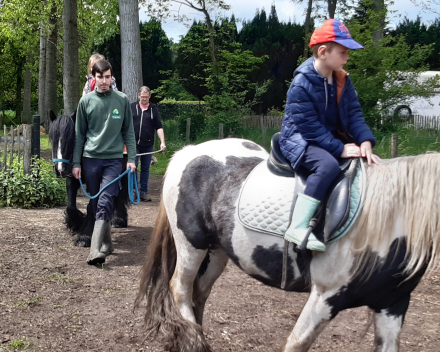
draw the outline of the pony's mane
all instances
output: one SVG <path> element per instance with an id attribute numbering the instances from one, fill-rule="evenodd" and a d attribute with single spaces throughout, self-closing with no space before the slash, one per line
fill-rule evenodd
<path id="1" fill-rule="evenodd" d="M 73 153 L 74 148 L 75 136 L 75 125 L 72 119 L 71 115 L 63 115 L 58 117 L 52 122 L 49 133 L 49 139 L 52 145 L 53 153 L 55 157 L 58 148 L 58 144 L 60 140 L 62 141 L 61 146 L 61 152 L 64 158 L 69 159 Z"/>
<path id="2" fill-rule="evenodd" d="M 355 227 L 357 235 L 353 245 L 353 250 L 366 253 L 367 248 L 378 251 L 391 244 L 396 220 L 402 220 L 402 235 L 406 235 L 407 255 L 404 270 L 411 275 L 426 267 L 429 272 L 439 266 L 440 252 L 440 186 L 439 182 L 440 172 L 440 153 L 435 153 L 385 160 L 379 165 L 368 167 L 367 174 L 367 186 L 364 207 Z"/>

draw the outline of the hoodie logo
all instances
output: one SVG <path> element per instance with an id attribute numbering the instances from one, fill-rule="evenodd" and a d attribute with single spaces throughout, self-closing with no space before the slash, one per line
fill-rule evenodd
<path id="1" fill-rule="evenodd" d="M 120 119 L 121 117 L 119 114 L 119 113 L 118 109 L 114 109 L 113 112 L 112 118 L 116 119 Z"/>

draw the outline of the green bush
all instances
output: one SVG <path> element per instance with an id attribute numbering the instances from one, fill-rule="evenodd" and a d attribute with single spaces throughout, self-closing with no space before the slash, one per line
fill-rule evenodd
<path id="1" fill-rule="evenodd" d="M 8 206 L 25 208 L 46 207 L 52 207 L 66 204 L 66 197 L 65 180 L 56 178 L 53 173 L 52 168 L 52 164 L 43 159 L 34 159 L 30 174 L 24 174 L 22 161 L 20 164 L 16 158 L 11 166 L 5 171 L 0 171 L 0 207 Z"/>
<path id="2" fill-rule="evenodd" d="M 190 141 L 194 141 L 204 132 L 205 128 L 205 116 L 204 112 L 195 110 L 187 110 L 181 112 L 176 118 L 178 125 L 178 129 L 180 137 L 185 141 L 186 136 L 186 131 L 187 119 L 189 118 L 191 119 L 190 134 Z"/>
<path id="3" fill-rule="evenodd" d="M 205 113 L 206 109 L 205 105 L 203 101 L 182 101 L 168 100 L 164 100 L 157 105 L 161 116 L 161 120 L 171 120 L 175 119 L 180 115 L 184 113 L 200 112 Z"/>
<path id="4" fill-rule="evenodd" d="M 2 121 L 3 125 L 9 126 L 13 125 L 14 126 L 21 124 L 21 118 L 20 116 L 16 117 L 15 111 L 9 110 L 5 110 L 7 111 L 0 111 L 0 114 L 2 118 Z"/>

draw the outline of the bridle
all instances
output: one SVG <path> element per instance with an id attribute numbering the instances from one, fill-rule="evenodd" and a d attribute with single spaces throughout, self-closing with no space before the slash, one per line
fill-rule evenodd
<path id="1" fill-rule="evenodd" d="M 55 164 L 59 162 L 64 163 L 69 165 L 73 165 L 73 152 L 71 157 L 68 161 L 67 159 L 54 158 L 53 152 L 53 148 L 52 150 L 52 160 L 55 167 Z M 72 122 L 75 127 L 75 123 L 73 120 L 71 116 L 69 116 L 71 124 Z M 72 177 L 72 176 L 71 172 L 70 174 L 65 176 L 66 177 Z M 60 136 L 59 141 L 61 138 Z"/>

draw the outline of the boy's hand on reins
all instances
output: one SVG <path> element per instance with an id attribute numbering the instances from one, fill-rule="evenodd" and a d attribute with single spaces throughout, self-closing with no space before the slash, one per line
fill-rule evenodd
<path id="1" fill-rule="evenodd" d="M 136 166 L 135 163 L 127 163 L 127 169 L 131 168 L 131 173 L 132 173 L 136 170 Z"/>
<path id="2" fill-rule="evenodd" d="M 372 163 L 379 164 L 381 159 L 380 158 L 380 157 L 374 154 L 373 153 L 372 149 L 372 145 L 370 141 L 365 141 L 361 144 L 360 149 L 362 157 L 367 158 L 368 165 L 371 165 Z"/>
<path id="3" fill-rule="evenodd" d="M 358 146 L 354 143 L 348 143 L 344 145 L 343 151 L 341 155 L 341 158 L 350 158 L 361 157 L 361 152 L 359 146 Z"/>
<path id="4" fill-rule="evenodd" d="M 78 167 L 72 169 L 72 175 L 77 179 L 81 178 L 81 168 L 76 168 Z"/>

